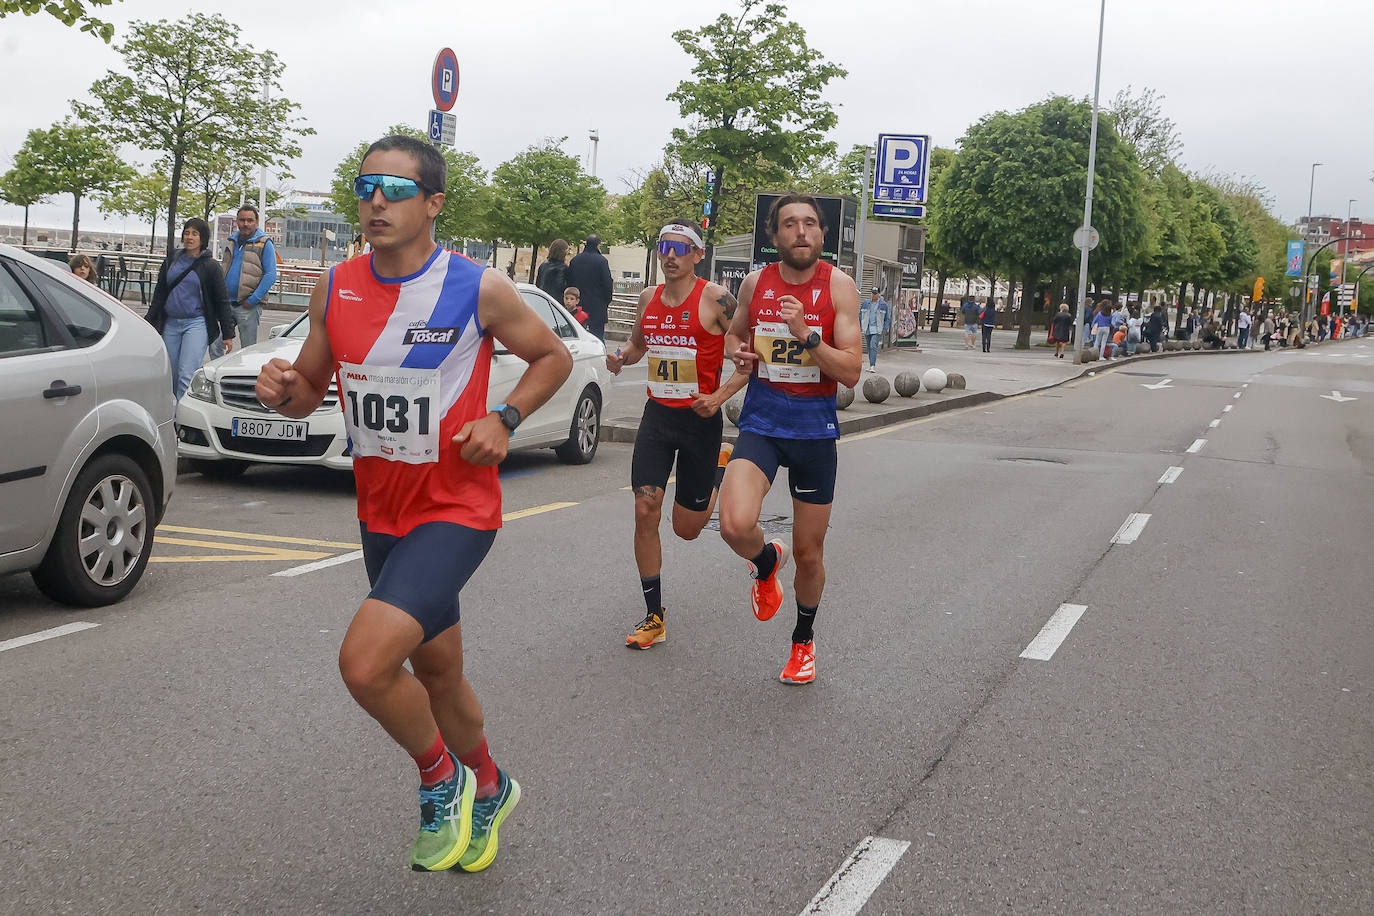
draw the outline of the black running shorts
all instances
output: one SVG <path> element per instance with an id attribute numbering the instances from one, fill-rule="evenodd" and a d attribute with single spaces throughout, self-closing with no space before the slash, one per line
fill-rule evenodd
<path id="1" fill-rule="evenodd" d="M 436 521 L 419 525 L 403 537 L 369 532 L 365 524 L 360 524 L 365 566 L 372 589 L 368 596 L 400 608 L 422 625 L 425 643 L 459 621 L 459 592 L 483 560 L 494 542 L 496 531 L 475 529 L 449 522 Z"/>
<path id="2" fill-rule="evenodd" d="M 703 511 L 707 509 L 714 486 L 723 430 L 723 420 L 720 410 L 710 417 L 702 417 L 689 408 L 673 408 L 649 399 L 646 404 L 636 438 L 631 467 L 631 487 L 650 486 L 665 489 L 676 458 L 676 503 L 691 511 Z"/>
<path id="3" fill-rule="evenodd" d="M 750 431 L 742 431 L 736 441 L 731 461 L 748 460 L 763 471 L 771 486 L 779 466 L 786 466 L 789 470 L 789 486 L 793 498 L 801 502 L 818 505 L 830 505 L 833 501 L 837 470 L 837 439 L 790 439 L 766 436 Z"/>

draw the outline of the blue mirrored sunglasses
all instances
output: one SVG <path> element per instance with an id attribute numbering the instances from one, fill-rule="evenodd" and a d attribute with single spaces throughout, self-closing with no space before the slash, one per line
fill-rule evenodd
<path id="1" fill-rule="evenodd" d="M 415 197 L 423 191 L 433 193 L 432 191 L 415 179 L 399 176 L 380 174 L 360 175 L 354 182 L 354 191 L 359 200 L 370 200 L 376 191 L 380 189 L 385 199 L 392 202 Z"/>
<path id="2" fill-rule="evenodd" d="M 671 254 L 680 257 L 685 257 L 691 251 L 693 246 L 689 243 L 681 241 L 664 239 L 659 241 L 657 247 L 658 252 L 663 255 L 667 255 Z"/>

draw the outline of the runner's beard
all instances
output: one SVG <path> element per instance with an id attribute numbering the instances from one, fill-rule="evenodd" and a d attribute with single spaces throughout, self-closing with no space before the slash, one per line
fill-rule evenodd
<path id="1" fill-rule="evenodd" d="M 803 271 L 808 269 L 815 265 L 820 258 L 820 253 L 817 247 L 808 246 L 808 254 L 799 256 L 796 248 L 789 247 L 779 251 L 781 261 L 788 266 L 796 270 Z"/>

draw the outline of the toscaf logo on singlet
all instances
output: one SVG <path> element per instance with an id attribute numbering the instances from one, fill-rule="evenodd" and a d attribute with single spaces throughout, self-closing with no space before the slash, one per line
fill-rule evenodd
<path id="1" fill-rule="evenodd" d="M 453 327 L 443 328 L 422 327 L 407 329 L 403 341 L 404 345 L 425 344 L 432 344 L 451 345 L 456 341 L 459 329 Z"/>

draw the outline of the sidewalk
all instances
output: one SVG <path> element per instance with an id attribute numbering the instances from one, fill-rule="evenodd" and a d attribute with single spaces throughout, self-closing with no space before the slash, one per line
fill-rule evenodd
<path id="1" fill-rule="evenodd" d="M 1033 391 L 1050 388 L 1088 374 L 1149 360 L 1256 351 L 1215 351 L 1195 350 L 1138 354 L 1132 357 L 1074 365 L 1071 349 L 1063 360 L 1054 358 L 1052 348 L 1035 346 L 1025 350 L 1015 350 L 1016 330 L 994 331 L 990 353 L 981 353 L 981 342 L 972 350 L 963 349 L 964 333 L 944 329 L 933 334 L 923 330 L 919 336 L 919 349 L 893 347 L 880 352 L 876 376 L 867 373 L 867 359 L 851 405 L 839 412 L 841 436 L 848 435 L 950 410 L 974 406 Z M 645 399 L 646 369 L 642 363 L 622 371 L 602 418 L 601 441 L 634 442 Z M 932 367 L 964 376 L 967 386 L 965 390 L 945 389 L 934 394 L 923 389 L 909 399 L 898 396 L 894 390 L 881 404 L 871 404 L 862 396 L 863 382 L 880 375 L 891 384 L 899 372 L 910 371 L 919 374 Z M 724 438 L 733 440 L 739 431 L 727 418 Z"/>

